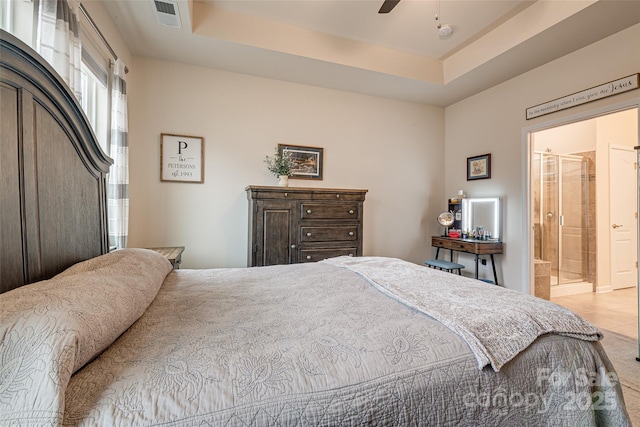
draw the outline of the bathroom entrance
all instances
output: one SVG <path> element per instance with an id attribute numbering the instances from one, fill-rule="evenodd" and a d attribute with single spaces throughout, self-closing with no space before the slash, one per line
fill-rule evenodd
<path id="1" fill-rule="evenodd" d="M 615 152 L 623 151 L 635 156 L 634 148 L 638 143 L 638 108 L 628 108 L 530 132 L 528 140 L 530 152 L 529 186 L 530 190 L 530 251 L 534 294 L 546 298 L 593 292 L 600 293 L 614 290 L 618 270 L 635 280 L 629 286 L 635 286 L 637 275 L 637 215 L 637 192 L 620 183 L 636 183 L 635 157 L 630 161 L 616 162 Z M 631 221 L 625 216 L 624 221 L 617 219 L 622 210 L 633 217 Z M 622 206 L 620 200 L 629 201 Z M 619 233 L 622 238 L 614 239 Z"/>

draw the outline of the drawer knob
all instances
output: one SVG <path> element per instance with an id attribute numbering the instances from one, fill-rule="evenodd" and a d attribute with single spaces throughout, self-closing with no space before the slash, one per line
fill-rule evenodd
<path id="1" fill-rule="evenodd" d="M 295 243 L 294 245 L 293 243 L 291 246 L 292 249 L 295 249 L 296 247 Z"/>
<path id="2" fill-rule="evenodd" d="M 340 194 L 336 194 L 336 198 L 340 198 Z"/>
<path id="3" fill-rule="evenodd" d="M 306 235 L 307 237 L 311 237 L 312 233 L 311 235 L 311 232 L 307 232 Z"/>
<path id="4" fill-rule="evenodd" d="M 353 257 L 354 255 L 351 253 L 348 254 L 349 257 Z"/>
<path id="5" fill-rule="evenodd" d="M 354 234 L 353 230 L 352 232 L 351 230 L 348 234 L 350 235 L 348 236 L 353 236 Z"/>
<path id="6" fill-rule="evenodd" d="M 288 193 L 285 192 L 284 195 L 284 197 L 288 197 Z"/>
<path id="7" fill-rule="evenodd" d="M 306 258 L 307 260 L 311 260 L 312 256 L 311 258 L 311 255 L 307 255 Z"/>
<path id="8" fill-rule="evenodd" d="M 354 212 L 352 209 L 348 211 L 349 214 L 353 214 Z"/>
<path id="9" fill-rule="evenodd" d="M 308 214 L 311 214 L 312 211 L 309 209 L 305 212 Z"/>

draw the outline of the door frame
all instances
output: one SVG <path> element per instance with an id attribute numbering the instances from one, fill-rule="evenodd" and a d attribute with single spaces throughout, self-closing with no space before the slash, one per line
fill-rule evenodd
<path id="1" fill-rule="evenodd" d="M 640 145 L 640 99 L 629 100 L 586 111 L 537 124 L 522 129 L 521 136 L 523 146 L 522 155 L 522 181 L 523 185 L 522 192 L 523 197 L 522 204 L 522 234 L 524 238 L 524 248 L 521 263 L 524 267 L 520 277 L 527 284 L 528 294 L 534 295 L 535 286 L 534 277 L 534 259 L 533 206 L 533 199 L 534 195 L 531 178 L 534 147 L 532 140 L 532 134 L 539 131 L 562 126 L 630 109 L 636 109 L 638 116 L 638 145 Z M 640 251 L 637 256 L 640 258 Z M 640 294 L 640 287 L 637 288 Z"/>

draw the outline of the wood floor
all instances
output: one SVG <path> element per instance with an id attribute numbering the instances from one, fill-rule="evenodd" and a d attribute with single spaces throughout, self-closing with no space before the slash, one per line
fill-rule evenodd
<path id="1" fill-rule="evenodd" d="M 569 309 L 580 315 L 591 322 L 598 327 L 616 332 L 623 335 L 636 339 L 638 338 L 638 299 L 637 288 L 633 287 L 600 294 L 594 293 L 588 293 L 552 298 L 552 301 Z"/>

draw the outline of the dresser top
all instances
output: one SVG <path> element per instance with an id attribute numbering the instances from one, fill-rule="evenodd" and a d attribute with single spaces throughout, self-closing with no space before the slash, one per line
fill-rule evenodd
<path id="1" fill-rule="evenodd" d="M 368 190 L 356 189 L 313 188 L 305 187 L 262 186 L 247 186 L 245 189 L 249 200 L 253 199 L 274 200 L 278 199 L 285 200 L 285 199 L 303 201 L 329 201 L 331 200 L 344 202 L 355 201 L 363 201 Z"/>
<path id="2" fill-rule="evenodd" d="M 366 193 L 369 191 L 365 189 L 344 189 L 330 188 L 308 187 L 297 187 L 269 186 L 262 186 L 250 185 L 245 188 L 245 191 L 275 192 L 285 192 L 294 193 L 299 192 L 306 193 L 310 192 L 319 193 Z"/>

